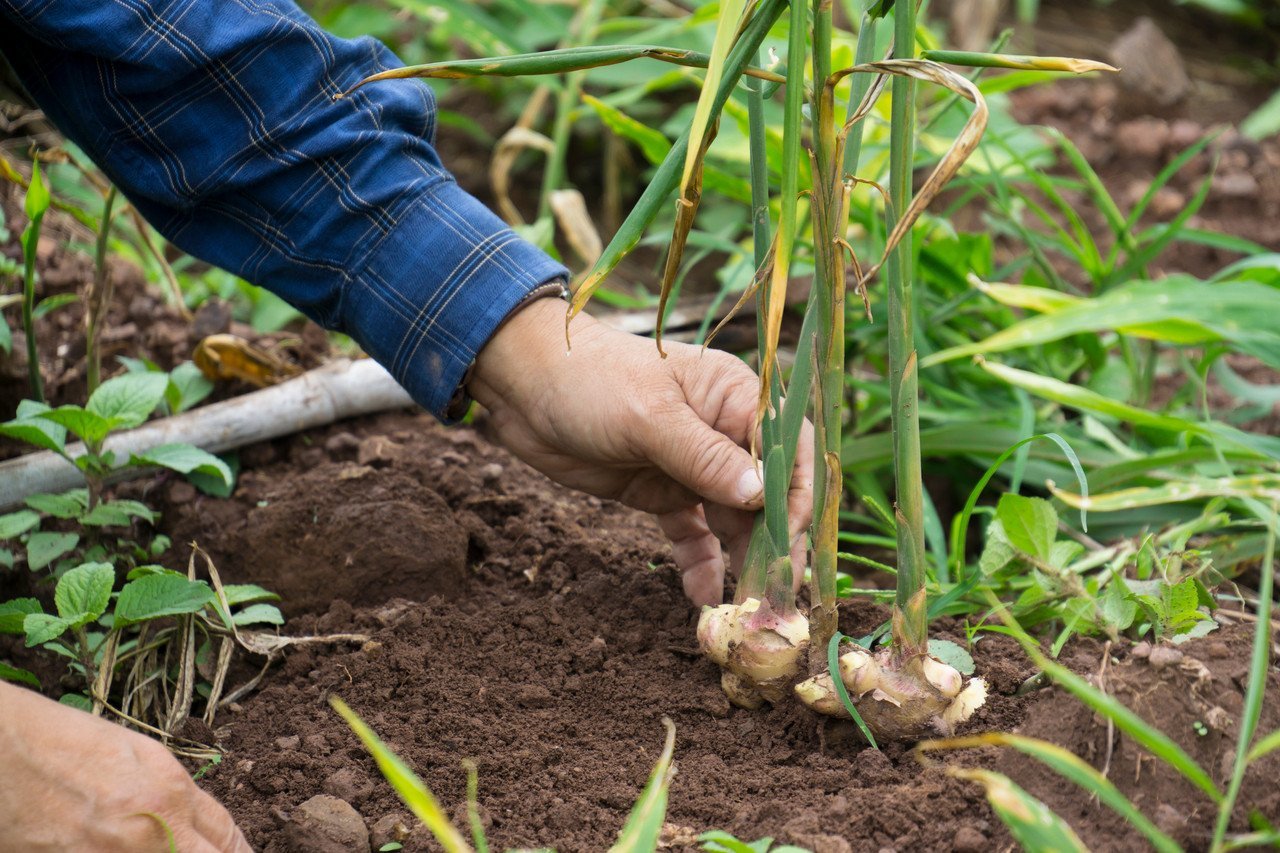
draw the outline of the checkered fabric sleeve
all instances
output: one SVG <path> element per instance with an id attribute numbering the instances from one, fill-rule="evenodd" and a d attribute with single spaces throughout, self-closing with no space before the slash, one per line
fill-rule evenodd
<path id="1" fill-rule="evenodd" d="M 0 50 L 48 117 L 95 161 L 144 216 L 177 247 L 277 293 L 320 324 L 349 334 L 396 377 L 420 404 L 442 419 L 477 353 L 512 309 L 541 286 L 568 275 L 559 264 L 516 234 L 453 180 L 434 149 L 435 103 L 429 88 L 415 81 L 373 84 L 340 101 L 332 98 L 367 75 L 400 65 L 390 51 L 371 38 L 344 40 L 328 34 L 289 0 L 0 0 Z"/>

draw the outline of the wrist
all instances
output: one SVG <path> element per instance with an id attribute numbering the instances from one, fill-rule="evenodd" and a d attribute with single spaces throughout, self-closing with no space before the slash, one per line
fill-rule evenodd
<path id="1" fill-rule="evenodd" d="M 559 299 L 540 298 L 524 303 L 509 315 L 478 355 L 466 389 L 484 407 L 491 409 L 530 387 L 538 377 L 562 368 L 567 353 L 566 332 L 567 305 Z M 596 321 L 585 314 L 579 314 L 569 323 L 568 331 L 574 342 L 596 325 Z"/>

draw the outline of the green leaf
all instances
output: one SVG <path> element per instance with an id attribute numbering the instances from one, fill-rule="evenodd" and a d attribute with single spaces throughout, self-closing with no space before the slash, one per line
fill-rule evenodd
<path id="1" fill-rule="evenodd" d="M 0 603 L 0 633 L 13 634 L 24 634 L 24 620 L 27 615 L 42 612 L 41 602 L 34 598 L 18 598 Z"/>
<path id="2" fill-rule="evenodd" d="M 114 500 L 100 503 L 95 508 L 80 519 L 81 523 L 88 526 L 126 526 L 131 524 L 134 518 L 141 518 L 151 523 L 155 523 L 161 515 L 140 502 L 131 500 Z"/>
<path id="3" fill-rule="evenodd" d="M 386 746 L 358 715 L 336 696 L 330 696 L 330 704 L 352 729 L 372 755 L 381 771 L 401 799 L 428 829 L 447 853 L 470 853 L 471 849 L 460 832 L 453 826 L 444 810 L 426 784 Z"/>
<path id="4" fill-rule="evenodd" d="M 996 514 L 1010 543 L 1016 548 L 1033 557 L 1048 562 L 1057 533 L 1057 513 L 1047 500 L 1011 494 L 1002 495 L 997 507 Z"/>
<path id="5" fill-rule="evenodd" d="M 982 553 L 979 559 L 979 567 L 983 574 L 990 575 L 1002 569 L 1014 560 L 1016 556 L 1016 552 L 1005 533 L 998 519 L 993 519 L 987 528 L 986 539 Z"/>
<path id="6" fill-rule="evenodd" d="M 66 405 L 44 413 L 40 417 L 44 420 L 54 423 L 73 433 L 88 444 L 95 444 L 102 441 L 116 426 L 113 421 L 75 405 Z"/>
<path id="7" fill-rule="evenodd" d="M 33 161 L 31 178 L 24 201 L 24 210 L 29 220 L 35 220 L 43 216 L 51 204 L 51 196 L 47 186 L 42 177 L 38 161 Z"/>
<path id="8" fill-rule="evenodd" d="M 675 727 L 671 720 L 664 717 L 663 722 L 667 729 L 666 741 L 647 783 L 633 807 L 616 843 L 610 849 L 610 853 L 646 853 L 656 850 L 666 814 L 669 787 L 674 773 L 672 764 L 675 741 Z"/>
<path id="9" fill-rule="evenodd" d="M 11 549 L 4 548 L 0 548 L 0 568 L 12 569 L 15 563 L 15 557 Z"/>
<path id="10" fill-rule="evenodd" d="M 33 319 L 37 319 L 59 308 L 69 304 L 75 303 L 79 298 L 78 294 L 74 293 L 70 293 L 54 294 L 43 299 L 33 307 L 32 313 Z"/>
<path id="11" fill-rule="evenodd" d="M 50 411 L 49 407 L 39 403 L 24 400 L 19 406 L 17 419 L 0 424 L 0 434 L 50 451 L 62 453 L 66 442 L 66 428 L 36 416 L 41 413 Z"/>
<path id="12" fill-rule="evenodd" d="M 39 513 L 28 510 L 21 510 L 16 512 L 0 516 L 0 540 L 14 538 L 39 526 L 41 518 Z"/>
<path id="13" fill-rule="evenodd" d="M 229 605 L 234 606 L 254 602 L 279 600 L 280 596 L 260 586 L 252 584 L 228 584 L 223 586 L 223 592 Z"/>
<path id="14" fill-rule="evenodd" d="M 207 398 L 214 388 L 213 383 L 205 377 L 201 370 L 192 361 L 186 361 L 176 367 L 169 375 L 170 383 L 166 391 L 165 398 L 171 412 L 176 414 L 188 410 Z"/>
<path id="15" fill-rule="evenodd" d="M 37 571 L 46 567 L 75 548 L 79 542 L 79 535 L 75 533 L 47 532 L 37 532 L 31 534 L 26 545 L 28 568 L 32 571 Z"/>
<path id="16" fill-rule="evenodd" d="M 285 620 L 279 609 L 273 605 L 262 603 L 256 603 L 248 606 L 232 615 L 232 622 L 237 626 L 243 626 L 261 624 L 282 625 Z"/>
<path id="17" fill-rule="evenodd" d="M 26 636 L 26 646 L 29 648 L 42 645 L 59 637 L 71 627 L 71 623 L 67 620 L 51 615 L 43 613 L 33 613 L 26 616 L 23 623 Z"/>
<path id="18" fill-rule="evenodd" d="M 188 444 L 170 444 L 157 447 L 144 453 L 131 456 L 129 465 L 153 465 L 170 469 L 185 474 L 197 472 L 221 478 L 224 483 L 229 484 L 233 482 L 233 476 L 226 463 L 212 454 Z"/>
<path id="19" fill-rule="evenodd" d="M 1087 849 L 1067 823 L 1041 801 L 1032 796 L 1004 775 L 990 771 L 954 768 L 949 771 L 952 775 L 980 783 L 985 788 L 988 801 L 997 815 L 1023 849 L 1040 853 L 1088 853 Z"/>
<path id="20" fill-rule="evenodd" d="M 25 503 L 31 508 L 58 518 L 67 519 L 75 518 L 83 513 L 88 501 L 88 494 L 87 489 L 75 489 L 59 494 L 36 494 L 26 498 Z"/>
<path id="21" fill-rule="evenodd" d="M 115 626 L 120 627 L 163 617 L 197 612 L 215 600 L 213 592 L 207 583 L 172 574 L 158 574 L 145 576 L 127 583 L 119 594 L 114 611 Z"/>
<path id="22" fill-rule="evenodd" d="M 65 693 L 58 700 L 60 704 L 69 706 L 85 712 L 90 712 L 92 708 L 92 702 L 89 698 L 82 694 L 72 693 Z"/>
<path id="23" fill-rule="evenodd" d="M 964 675 L 972 675 L 975 670 L 975 664 L 973 658 L 967 650 L 954 642 L 945 639 L 933 638 L 928 641 L 928 648 L 929 654 L 946 664 L 951 666 Z"/>
<path id="24" fill-rule="evenodd" d="M 32 673 L 26 670 L 14 667 L 0 661 L 0 680 L 26 684 L 38 690 L 41 690 L 41 685 L 37 677 Z"/>
<path id="25" fill-rule="evenodd" d="M 1099 598 L 1099 606 L 1105 619 L 1119 631 L 1125 631 L 1132 625 L 1137 613 L 1137 604 L 1130 598 L 1123 579 L 1118 574 L 1107 586 L 1104 592 Z"/>
<path id="26" fill-rule="evenodd" d="M 113 428 L 133 428 L 146 421 L 162 401 L 170 380 L 164 373 L 142 373 L 128 373 L 108 380 L 100 385 L 91 396 L 86 406 L 87 410 L 111 422 Z"/>
<path id="27" fill-rule="evenodd" d="M 55 592 L 55 603 L 59 616 L 70 623 L 71 628 L 81 627 L 97 619 L 105 612 L 115 580 L 115 569 L 110 563 L 86 563 L 71 569 L 59 580 Z"/>

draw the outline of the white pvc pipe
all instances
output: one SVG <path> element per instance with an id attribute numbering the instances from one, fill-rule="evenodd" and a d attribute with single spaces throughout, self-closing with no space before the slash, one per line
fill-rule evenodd
<path id="1" fill-rule="evenodd" d="M 144 425 L 109 437 L 104 444 L 120 460 L 168 443 L 185 443 L 216 453 L 326 425 L 341 419 L 414 405 L 408 394 L 383 367 L 369 359 L 352 360 L 341 359 L 281 384 Z M 85 484 L 79 471 L 56 453 L 43 451 L 0 462 L 0 513 L 20 505 L 30 494 L 63 492 Z M 67 447 L 72 458 L 86 452 L 81 442 Z M 129 476 L 128 470 L 119 472 L 120 476 Z"/>

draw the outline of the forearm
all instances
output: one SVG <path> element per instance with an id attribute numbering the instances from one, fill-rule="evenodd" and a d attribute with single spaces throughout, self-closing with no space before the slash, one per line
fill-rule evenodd
<path id="1" fill-rule="evenodd" d="M 323 326 L 347 332 L 390 370 L 426 408 L 441 416 L 473 358 L 508 312 L 536 287 L 566 273 L 562 267 L 516 235 L 452 180 L 433 147 L 434 105 L 429 89 L 413 82 L 369 86 L 338 102 L 331 98 L 369 74 L 398 64 L 389 51 L 371 39 L 348 41 L 327 35 L 289 0 L 264 0 L 258 3 L 100 3 L 95 0 L 62 0 L 55 4 L 0 0 L 0 48 L 46 112 L 104 171 L 166 238 L 190 253 L 273 290 Z"/>

